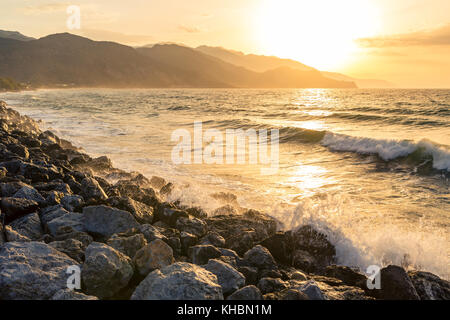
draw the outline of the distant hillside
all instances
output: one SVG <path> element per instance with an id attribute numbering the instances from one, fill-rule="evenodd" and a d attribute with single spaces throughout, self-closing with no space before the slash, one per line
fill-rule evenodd
<path id="1" fill-rule="evenodd" d="M 355 78 L 338 73 L 322 71 L 322 74 L 327 77 L 336 80 L 347 81 L 351 81 L 355 82 L 358 87 L 361 88 L 394 88 L 395 84 L 392 83 L 384 80 L 370 79 L 363 79 Z"/>
<path id="2" fill-rule="evenodd" d="M 59 86 L 63 85 L 74 86 L 107 87 L 254 87 L 329 88 L 355 87 L 352 82 L 334 80 L 323 77 L 318 71 L 303 71 L 290 68 L 276 69 L 269 72 L 260 73 L 236 66 L 190 48 L 176 45 L 156 45 L 150 48 L 134 48 L 116 43 L 95 41 L 75 35 L 66 33 L 52 35 L 36 40 L 22 41 L 0 38 L 0 76 L 12 78 L 36 86 Z"/>
<path id="3" fill-rule="evenodd" d="M 294 60 L 284 59 L 274 57 L 250 54 L 244 54 L 241 52 L 226 49 L 219 47 L 200 46 L 196 48 L 196 50 L 220 59 L 227 62 L 258 72 L 264 72 L 282 67 L 288 67 L 299 70 L 306 71 L 317 71 L 317 70 Z M 322 75 L 328 78 L 335 80 L 353 82 L 357 85 L 358 88 L 377 88 L 394 87 L 393 84 L 383 80 L 369 79 L 360 79 L 351 77 L 338 73 L 321 71 Z"/>
<path id="4" fill-rule="evenodd" d="M 34 40 L 34 38 L 25 36 L 20 33 L 16 31 L 10 31 L 0 30 L 0 38 L 5 38 L 23 41 L 27 41 Z"/>
<path id="5" fill-rule="evenodd" d="M 279 57 L 245 54 L 241 52 L 226 49 L 219 47 L 200 46 L 195 49 L 199 51 L 218 58 L 226 62 L 258 72 L 264 72 L 281 67 L 288 67 L 304 71 L 311 71 L 315 69 L 294 60 L 277 58 Z"/>

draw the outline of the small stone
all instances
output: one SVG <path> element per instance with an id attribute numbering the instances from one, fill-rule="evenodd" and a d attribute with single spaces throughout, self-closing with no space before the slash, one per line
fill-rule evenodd
<path id="1" fill-rule="evenodd" d="M 147 245 L 138 251 L 134 257 L 133 261 L 137 269 L 142 276 L 145 276 L 153 270 L 162 268 L 171 264 L 174 262 L 173 251 L 171 247 L 161 240 L 158 239 L 151 242 Z"/>

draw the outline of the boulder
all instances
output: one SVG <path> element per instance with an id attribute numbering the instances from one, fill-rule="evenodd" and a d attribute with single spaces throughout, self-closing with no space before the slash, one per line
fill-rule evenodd
<path id="1" fill-rule="evenodd" d="M 139 233 L 130 232 L 126 233 L 114 234 L 107 242 L 108 245 L 126 255 L 132 259 L 140 249 L 147 245 L 147 242 L 143 234 Z"/>
<path id="2" fill-rule="evenodd" d="M 49 243 L 49 247 L 50 246 L 59 251 L 65 254 L 76 261 L 80 263 L 84 262 L 84 253 L 85 247 L 81 241 L 74 239 L 65 239 L 67 240 L 60 241 L 56 241 Z"/>
<path id="3" fill-rule="evenodd" d="M 140 226 L 139 225 L 138 229 L 144 236 L 147 241 L 148 242 L 152 242 L 153 240 L 160 239 L 167 242 L 167 237 L 160 232 L 159 229 L 149 224 L 144 224 Z"/>
<path id="4" fill-rule="evenodd" d="M 179 262 L 152 272 L 138 285 L 131 298 L 133 300 L 223 300 L 223 296 L 221 287 L 218 283 L 216 276 L 202 267 L 183 262 Z"/>
<path id="5" fill-rule="evenodd" d="M 35 213 L 29 214 L 13 221 L 9 226 L 15 231 L 24 236 L 34 241 L 38 240 L 42 237 L 44 233 L 42 228 L 40 218 L 36 211 Z"/>
<path id="6" fill-rule="evenodd" d="M 47 223 L 47 227 L 51 236 L 56 236 L 59 232 L 60 227 L 70 227 L 74 230 L 81 232 L 86 231 L 83 214 L 70 212 L 59 217 L 54 219 Z"/>
<path id="7" fill-rule="evenodd" d="M 210 259 L 218 258 L 222 255 L 220 251 L 215 247 L 211 245 L 196 245 L 198 246 L 193 246 L 189 248 L 188 255 L 192 263 L 199 265 L 201 265 L 206 264 L 209 260 Z"/>
<path id="8" fill-rule="evenodd" d="M 133 275 L 133 265 L 132 267 L 131 259 L 118 251 L 102 243 L 92 242 L 87 248 L 85 252 L 85 262 L 82 268 L 82 280 L 85 286 L 87 293 L 102 298 L 112 297 L 128 284 Z"/>
<path id="9" fill-rule="evenodd" d="M 81 185 L 82 191 L 82 195 L 86 201 L 102 201 L 107 199 L 108 197 L 102 188 L 99 184 L 98 181 L 93 178 L 89 177 L 87 177 L 82 180 Z"/>
<path id="10" fill-rule="evenodd" d="M 146 224 L 151 224 L 153 220 L 153 208 L 145 204 L 128 197 L 110 197 L 107 201 L 108 205 L 126 211 L 130 212 L 139 223 Z"/>
<path id="11" fill-rule="evenodd" d="M 288 284 L 280 279 L 272 278 L 262 278 L 258 283 L 258 287 L 260 290 L 262 294 L 264 294 L 283 290 L 287 288 L 288 288 Z"/>
<path id="12" fill-rule="evenodd" d="M 29 242 L 32 240 L 27 237 L 23 235 L 22 235 L 13 229 L 12 230 L 11 226 L 8 225 L 4 227 L 5 239 L 6 241 L 11 242 Z"/>
<path id="13" fill-rule="evenodd" d="M 181 231 L 187 232 L 194 235 L 198 237 L 201 237 L 205 235 L 207 231 L 207 226 L 205 222 L 204 221 L 197 218 L 191 218 L 181 217 L 177 219 L 176 224 L 176 228 Z"/>
<path id="14" fill-rule="evenodd" d="M 274 292 L 267 294 L 264 295 L 264 300 L 309 300 L 308 296 L 298 290 L 290 288 L 288 288 L 282 290 L 278 292 Z"/>
<path id="15" fill-rule="evenodd" d="M 4 300 L 19 299 L 29 300 L 48 299 L 52 297 L 56 292 L 67 287 L 68 274 L 66 274 L 68 267 L 79 265 L 76 261 L 70 258 L 66 255 L 43 243 L 37 242 L 9 242 L 0 247 L 0 299 Z"/>
<path id="16" fill-rule="evenodd" d="M 263 298 L 261 292 L 257 287 L 253 285 L 249 285 L 242 288 L 236 291 L 227 298 L 227 300 L 246 300 L 250 301 L 255 300 L 263 300 Z"/>
<path id="17" fill-rule="evenodd" d="M 258 245 L 248 251 L 244 255 L 244 261 L 250 265 L 259 269 L 276 269 L 276 263 L 274 259 L 268 250 L 260 245 Z"/>
<path id="18" fill-rule="evenodd" d="M 72 239 L 77 240 L 81 242 L 83 246 L 83 250 L 85 250 L 89 244 L 93 242 L 93 238 L 91 236 L 84 232 L 75 231 L 73 228 L 69 227 L 63 227 L 58 230 L 58 233 L 54 238 L 55 241 L 63 241 L 68 239 Z"/>
<path id="19" fill-rule="evenodd" d="M 26 215 L 37 211 L 39 207 L 38 203 L 36 201 L 20 198 L 2 198 L 0 203 L 1 211 L 4 215 L 5 223 L 7 224 L 21 217 Z"/>
<path id="20" fill-rule="evenodd" d="M 311 280 L 307 282 L 300 287 L 298 288 L 300 292 L 304 293 L 310 300 L 325 300 L 325 298 L 321 290 L 317 284 L 316 282 Z"/>
<path id="21" fill-rule="evenodd" d="M 86 231 L 96 236 L 107 238 L 111 237 L 113 234 L 125 232 L 131 229 L 139 227 L 139 225 L 132 215 L 128 212 L 113 208 L 102 205 L 96 206 L 85 207 L 83 210 L 84 220 L 84 224 Z"/>
<path id="22" fill-rule="evenodd" d="M 428 272 L 414 271 L 409 271 L 408 274 L 421 300 L 450 300 L 450 285 L 449 281 L 444 280 L 433 274 Z"/>
<path id="23" fill-rule="evenodd" d="M 267 248 L 275 259 L 279 262 L 286 265 L 291 265 L 293 252 L 294 250 L 292 238 L 289 233 L 282 232 L 278 232 L 271 236 L 260 243 L 263 247 Z"/>
<path id="24" fill-rule="evenodd" d="M 197 244 L 198 240 L 197 236 L 194 235 L 183 231 L 180 235 L 181 251 L 181 253 L 187 255 L 188 253 L 188 251 L 191 246 L 195 246 Z"/>
<path id="25" fill-rule="evenodd" d="M 163 207 L 165 206 L 161 207 L 157 210 L 157 219 L 161 221 L 172 227 L 175 227 L 178 219 L 181 218 L 189 218 L 189 216 L 187 212 L 182 210 L 175 209 L 170 207 Z"/>
<path id="26" fill-rule="evenodd" d="M 44 197 L 34 188 L 30 186 L 24 186 L 16 192 L 12 197 L 15 198 L 20 198 L 34 201 L 40 204 L 44 203 L 45 201 Z"/>
<path id="27" fill-rule="evenodd" d="M 245 266 L 242 266 L 238 268 L 239 273 L 240 272 L 245 276 L 246 280 L 246 285 L 256 285 L 258 281 L 258 272 L 257 268 Z"/>
<path id="28" fill-rule="evenodd" d="M 81 210 L 84 204 L 84 198 L 78 195 L 65 195 L 65 196 L 61 198 L 60 202 L 63 207 L 68 211 L 72 212 Z"/>
<path id="29" fill-rule="evenodd" d="M 50 300 L 99 300 L 97 297 L 93 296 L 86 295 L 80 292 L 78 292 L 68 289 L 61 289 L 52 296 Z"/>
<path id="30" fill-rule="evenodd" d="M 235 269 L 229 264 L 219 260 L 215 259 L 210 259 L 204 268 L 217 276 L 218 282 L 222 289 L 223 294 L 227 295 L 232 293 L 245 285 L 245 279 L 244 275 L 239 272 Z"/>
<path id="31" fill-rule="evenodd" d="M 224 247 L 225 247 L 225 239 L 219 234 L 215 232 L 209 232 L 202 238 L 201 239 L 199 244 L 206 245 L 212 245 L 219 248 Z"/>
<path id="32" fill-rule="evenodd" d="M 138 251 L 134 257 L 133 261 L 137 269 L 142 276 L 145 276 L 153 270 L 162 268 L 171 264 L 174 262 L 173 251 L 171 247 L 162 240 L 156 239 L 151 242 L 147 245 Z"/>
<path id="33" fill-rule="evenodd" d="M 42 224 L 45 228 L 47 228 L 47 224 L 54 219 L 58 218 L 64 215 L 70 213 L 60 205 L 54 205 L 40 210 L 40 216 Z"/>
<path id="34" fill-rule="evenodd" d="M 380 275 L 381 289 L 376 292 L 377 297 L 384 300 L 421 300 L 411 280 L 406 272 L 403 268 L 398 266 L 391 265 L 380 270 Z"/>
<path id="35" fill-rule="evenodd" d="M 347 285 L 352 286 L 358 287 L 363 289 L 367 289 L 367 277 L 363 274 L 352 269 L 346 266 L 341 266 L 334 265 L 328 266 L 325 270 L 325 274 L 326 276 L 335 278 L 340 280 Z"/>

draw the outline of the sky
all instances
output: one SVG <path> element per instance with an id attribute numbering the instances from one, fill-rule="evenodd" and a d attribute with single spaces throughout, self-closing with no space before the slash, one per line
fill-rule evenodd
<path id="1" fill-rule="evenodd" d="M 38 38 L 53 33 L 70 32 L 97 40 L 107 40 L 135 46 L 161 42 L 173 42 L 195 47 L 201 45 L 219 46 L 248 53 L 271 55 L 294 59 L 321 70 L 340 72 L 356 77 L 388 80 L 401 87 L 450 87 L 450 0 L 245 0 L 88 0 L 0 0 L 0 29 L 18 31 L 26 35 Z M 69 29 L 67 25 L 67 8 L 74 5 L 80 7 L 81 19 L 80 29 Z"/>

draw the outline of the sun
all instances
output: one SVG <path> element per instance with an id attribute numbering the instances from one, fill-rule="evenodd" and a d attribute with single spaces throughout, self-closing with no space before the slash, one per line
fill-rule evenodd
<path id="1" fill-rule="evenodd" d="M 349 62 L 350 56 L 357 48 L 354 39 L 375 35 L 379 27 L 379 18 L 378 10 L 370 0 L 263 0 L 254 16 L 256 34 L 261 49 L 265 54 L 294 59 L 321 70 L 331 70 L 339 68 Z"/>

